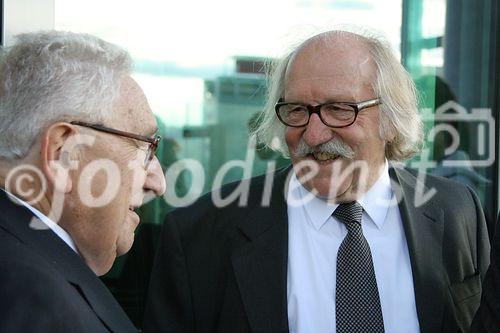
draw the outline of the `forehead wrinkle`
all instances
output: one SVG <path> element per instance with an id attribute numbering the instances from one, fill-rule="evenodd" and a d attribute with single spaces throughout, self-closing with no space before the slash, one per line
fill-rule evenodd
<path id="1" fill-rule="evenodd" d="M 335 100 L 340 101 L 341 98 L 344 101 L 352 101 L 356 96 L 348 89 L 344 88 L 350 84 L 338 87 L 331 84 L 331 77 L 324 76 L 322 77 L 317 77 L 313 79 L 300 79 L 292 80 L 292 86 L 285 89 L 284 95 L 293 95 L 296 102 L 312 102 L 321 103 Z M 325 99 L 316 99 L 312 97 L 316 95 L 318 87 L 328 87 L 328 89 L 322 89 L 322 91 L 329 92 Z M 311 80 L 320 82 L 316 85 L 308 84 Z M 324 84 L 320 83 L 324 80 Z"/>

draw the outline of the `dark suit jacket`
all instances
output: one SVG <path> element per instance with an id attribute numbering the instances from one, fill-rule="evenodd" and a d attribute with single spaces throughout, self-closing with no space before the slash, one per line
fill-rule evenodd
<path id="1" fill-rule="evenodd" d="M 500 226 L 500 216 L 498 217 L 495 236 L 493 242 L 491 257 L 491 262 L 483 282 L 483 292 L 480 306 L 473 322 L 473 332 L 487 332 L 496 333 L 500 332 Z"/>
<path id="2" fill-rule="evenodd" d="M 137 332 L 121 308 L 104 285 L 85 263 L 82 258 L 71 249 L 50 229 L 37 230 L 29 226 L 34 215 L 27 209 L 15 204 L 0 189 L 0 332 Z"/>
<path id="3" fill-rule="evenodd" d="M 282 171 L 275 176 L 270 206 L 262 207 L 266 176 L 260 176 L 242 184 L 250 186 L 248 204 L 240 208 L 237 201 L 227 207 L 217 208 L 208 194 L 192 206 L 176 210 L 166 217 L 152 275 L 144 324 L 144 332 L 288 332 L 287 303 L 287 278 L 288 232 L 287 206 L 284 197 L 287 172 Z M 474 313 L 478 307 L 481 294 L 481 281 L 489 262 L 489 244 L 484 216 L 476 195 L 465 186 L 442 178 L 427 176 L 425 192 L 434 187 L 438 194 L 418 208 L 414 204 L 417 178 L 405 169 L 390 170 L 396 194 L 404 199 L 399 205 L 410 255 L 419 323 L 422 332 L 455 332 L 468 330 Z M 233 184 L 222 188 L 223 198 L 232 192 L 239 184 Z"/>

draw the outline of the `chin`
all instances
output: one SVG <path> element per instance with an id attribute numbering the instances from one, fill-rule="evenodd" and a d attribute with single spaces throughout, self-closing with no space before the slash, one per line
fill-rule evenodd
<path id="1" fill-rule="evenodd" d="M 130 212 L 126 215 L 123 223 L 121 232 L 116 242 L 116 252 L 117 256 L 125 255 L 131 248 L 133 244 L 135 236 L 135 231 L 138 226 L 140 222 L 139 217 L 134 211 L 128 211 Z"/>
<path id="2" fill-rule="evenodd" d="M 133 234 L 125 241 L 121 241 L 117 244 L 116 255 L 117 257 L 126 254 L 132 247 L 134 240 L 134 234 Z"/>
<path id="3" fill-rule="evenodd" d="M 353 179 L 352 175 L 347 176 L 341 181 L 339 181 L 339 177 L 336 177 L 330 173 L 326 173 L 323 175 L 319 174 L 305 184 L 305 187 L 316 194 L 319 198 L 326 199 L 333 199 L 340 198 L 344 196 L 352 190 L 353 183 Z"/>
<path id="4" fill-rule="evenodd" d="M 94 260 L 88 261 L 87 259 L 86 261 L 88 265 L 91 269 L 97 276 L 101 276 L 104 275 L 109 272 L 112 267 L 116 257 L 115 255 L 106 255 L 106 257 L 105 258 L 101 257 Z"/>
<path id="5" fill-rule="evenodd" d="M 134 223 L 127 222 L 125 225 L 123 230 L 116 242 L 116 252 L 117 256 L 120 256 L 126 254 L 131 248 L 134 242 L 135 236 L 134 232 L 136 228 L 136 224 Z"/>

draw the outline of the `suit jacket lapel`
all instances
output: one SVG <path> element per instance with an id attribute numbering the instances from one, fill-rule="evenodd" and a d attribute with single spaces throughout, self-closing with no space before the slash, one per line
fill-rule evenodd
<path id="1" fill-rule="evenodd" d="M 284 196 L 284 190 L 289 169 L 285 169 L 276 176 L 269 207 L 258 207 L 249 210 L 250 214 L 238 226 L 248 241 L 235 250 L 231 258 L 235 275 L 252 332 L 288 332 L 287 301 L 287 268 L 288 246 L 288 226 L 287 207 Z"/>
<path id="2" fill-rule="evenodd" d="M 37 230 L 30 227 L 30 223 L 36 218 L 29 210 L 12 202 L 3 191 L 0 191 L 0 209 L 3 213 L 4 218 L 0 218 L 0 226 L 6 229 L 13 234 L 24 243 L 31 247 L 45 259 L 53 265 L 79 292 L 107 328 L 114 332 L 128 332 L 137 331 L 133 326 L 122 309 L 101 281 L 85 263 L 81 257 L 77 254 L 66 244 L 50 229 Z M 40 221 L 37 223 L 44 223 Z"/>
<path id="3" fill-rule="evenodd" d="M 416 300 L 417 311 L 421 332 L 433 332 L 441 330 L 444 308 L 445 296 L 444 291 L 448 287 L 445 283 L 445 274 L 443 268 L 442 247 L 444 227 L 443 212 L 439 207 L 434 206 L 431 199 L 419 206 L 415 206 L 415 197 L 419 195 L 416 189 L 418 179 L 407 171 L 403 169 L 390 168 L 390 175 L 397 196 L 410 256 Z M 430 190 L 423 186 L 423 194 Z"/>

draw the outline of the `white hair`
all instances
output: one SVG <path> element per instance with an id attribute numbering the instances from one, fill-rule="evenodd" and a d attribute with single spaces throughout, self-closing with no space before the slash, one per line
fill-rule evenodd
<path id="1" fill-rule="evenodd" d="M 259 125 L 253 133 L 259 141 L 271 149 L 279 151 L 285 156 L 289 156 L 289 152 L 284 139 L 286 128 L 275 115 L 274 106 L 277 101 L 283 97 L 285 86 L 285 76 L 288 64 L 293 56 L 305 45 L 314 39 L 327 43 L 340 34 L 352 34 L 367 44 L 371 56 L 377 67 L 377 76 L 372 85 L 375 93 L 381 98 L 380 113 L 380 137 L 387 140 L 385 155 L 388 160 L 401 161 L 411 157 L 421 149 L 423 137 L 423 128 L 421 119 L 418 111 L 416 89 L 410 76 L 394 55 L 389 43 L 382 38 L 366 31 L 353 33 L 347 31 L 335 30 L 319 34 L 310 38 L 291 50 L 283 57 L 274 62 L 268 64 L 268 94 L 266 103 L 259 119 Z"/>
<path id="2" fill-rule="evenodd" d="M 102 123 L 111 118 L 113 104 L 119 96 L 121 82 L 124 76 L 130 74 L 132 62 L 128 53 L 119 47 L 87 34 L 53 31 L 17 35 L 14 46 L 0 50 L 0 157 L 10 160 L 25 157 L 38 136 L 45 128 L 58 121 L 85 121 L 95 123 Z"/>

